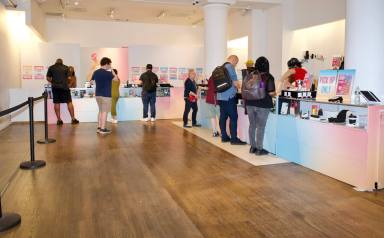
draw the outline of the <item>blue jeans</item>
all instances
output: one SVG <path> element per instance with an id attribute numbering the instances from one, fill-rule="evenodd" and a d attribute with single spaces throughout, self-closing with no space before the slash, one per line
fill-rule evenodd
<path id="1" fill-rule="evenodd" d="M 151 118 L 156 118 L 156 105 L 155 107 L 156 101 L 156 92 L 144 92 L 144 90 L 142 94 L 143 110 L 143 118 L 147 118 L 148 117 L 148 113 L 149 105 L 151 110 L 150 115 L 151 113 Z"/>
<path id="2" fill-rule="evenodd" d="M 230 130 L 231 138 L 230 136 L 231 141 L 235 141 L 237 138 L 237 122 L 238 118 L 237 107 L 237 102 L 236 98 L 232 98 L 227 101 L 225 101 L 219 100 L 218 103 L 220 107 L 220 115 L 219 122 L 222 138 L 223 139 L 228 139 L 229 137 L 226 130 L 226 123 L 229 116 L 230 122 Z"/>

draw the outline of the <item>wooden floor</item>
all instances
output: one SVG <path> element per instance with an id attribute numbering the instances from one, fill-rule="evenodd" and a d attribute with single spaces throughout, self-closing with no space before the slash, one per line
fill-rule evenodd
<path id="1" fill-rule="evenodd" d="M 22 224 L 18 227 L 0 235 L 2 237 L 54 237 L 174 237 L 178 238 L 201 237 L 384 237 L 384 193 L 362 193 L 354 191 L 350 186 L 294 164 L 283 164 L 256 167 L 247 163 L 166 121 L 157 121 L 155 125 L 138 122 L 122 123 L 113 128 L 113 134 L 106 136 L 96 135 L 95 124 L 65 125 L 61 128 L 50 127 L 52 137 L 58 139 L 56 144 L 36 146 L 36 158 L 48 161 L 46 168 L 34 171 L 22 171 L 17 169 L 18 163 L 28 159 L 28 125 L 13 125 L 0 133 L 0 189 L 3 189 L 9 178 L 16 171 L 14 178 L 3 197 L 4 210 L 22 215 Z M 42 137 L 42 125 L 36 128 L 36 140 Z"/>

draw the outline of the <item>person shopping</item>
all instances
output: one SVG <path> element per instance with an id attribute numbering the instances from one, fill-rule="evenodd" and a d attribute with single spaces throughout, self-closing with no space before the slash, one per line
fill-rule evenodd
<path id="1" fill-rule="evenodd" d="M 75 118 L 74 107 L 72 101 L 68 80 L 69 78 L 69 71 L 67 66 L 63 64 L 63 59 L 57 59 L 54 65 L 50 66 L 48 69 L 46 77 L 48 82 L 51 83 L 52 89 L 54 108 L 55 113 L 57 118 L 57 125 L 60 126 L 64 124 L 61 118 L 60 105 L 62 103 L 66 103 L 69 112 L 71 117 L 71 124 L 77 124 L 80 122 Z"/>
<path id="2" fill-rule="evenodd" d="M 212 129 L 213 137 L 219 137 L 220 135 L 219 131 L 218 130 L 218 124 L 217 122 L 220 115 L 220 109 L 218 105 L 214 82 L 212 77 L 210 77 L 208 81 L 208 87 L 206 95 L 206 102 Z"/>
<path id="3" fill-rule="evenodd" d="M 147 71 L 140 76 L 140 82 L 142 86 L 142 91 L 143 113 L 143 121 L 148 122 L 149 120 L 153 122 L 155 122 L 156 118 L 156 92 L 157 84 L 159 80 L 157 75 L 151 71 L 153 67 L 152 64 L 147 64 L 146 69 Z M 151 119 L 149 119 L 148 114 L 149 106 L 150 108 L 150 113 Z"/>
<path id="4" fill-rule="evenodd" d="M 249 126 L 249 138 L 251 146 L 250 153 L 254 153 L 257 155 L 265 155 L 269 152 L 263 148 L 264 133 L 266 125 L 270 110 L 273 106 L 272 97 L 276 96 L 274 78 L 269 71 L 269 61 L 264 57 L 259 57 L 255 63 L 255 70 L 253 74 L 257 74 L 260 78 L 262 83 L 261 84 L 265 89 L 265 94 L 264 98 L 257 100 L 247 100 L 246 106 L 250 125 Z"/>
<path id="5" fill-rule="evenodd" d="M 188 116 L 191 109 L 192 109 L 192 126 L 195 127 L 200 127 L 196 120 L 198 108 L 197 101 L 198 96 L 197 93 L 197 85 L 195 80 L 196 78 L 196 73 L 194 69 L 189 69 L 188 73 L 188 77 L 185 81 L 184 86 L 185 86 L 184 90 L 184 94 L 185 108 L 183 116 L 183 123 L 184 128 L 188 128 L 192 127 L 188 125 Z"/>
<path id="6" fill-rule="evenodd" d="M 236 94 L 238 89 L 240 88 L 240 84 L 238 80 L 235 68 L 238 63 L 239 59 L 236 55 L 232 55 L 228 57 L 227 61 L 224 66 L 232 82 L 232 86 L 224 92 L 217 93 L 217 97 L 220 108 L 220 117 L 219 121 L 220 127 L 221 132 L 222 142 L 229 142 L 233 145 L 244 145 L 247 143 L 240 140 L 237 136 L 237 123 L 238 119 L 237 104 Z M 231 137 L 229 137 L 226 130 L 228 117 L 230 120 L 230 133 Z"/>
<path id="7" fill-rule="evenodd" d="M 76 88 L 77 86 L 77 79 L 74 68 L 73 66 L 69 66 L 68 69 L 68 87 L 71 88 Z"/>
<path id="8" fill-rule="evenodd" d="M 282 77 L 279 88 L 279 91 L 289 89 L 293 83 L 296 88 L 297 88 L 301 82 L 303 82 L 307 72 L 306 70 L 302 68 L 302 63 L 296 58 L 291 58 L 287 63 L 288 69 L 286 72 Z"/>
<path id="9" fill-rule="evenodd" d="M 111 109 L 112 80 L 118 81 L 117 74 L 112 70 L 111 63 L 112 63 L 111 59 L 105 57 L 101 59 L 100 64 L 101 67 L 93 73 L 92 78 L 96 83 L 96 100 L 99 108 L 98 121 L 98 125 L 97 132 L 101 134 L 108 134 L 112 132 L 106 128 L 106 124 L 107 118 L 108 113 Z"/>
<path id="10" fill-rule="evenodd" d="M 112 92 L 111 97 L 112 95 L 112 99 L 111 118 L 112 116 L 111 122 L 115 124 L 119 123 L 118 122 L 117 117 L 117 103 L 119 99 L 120 96 L 119 91 L 120 83 L 120 79 L 118 76 L 118 71 L 115 69 L 113 69 L 114 72 L 117 78 L 117 80 L 113 80 L 112 83 Z"/>

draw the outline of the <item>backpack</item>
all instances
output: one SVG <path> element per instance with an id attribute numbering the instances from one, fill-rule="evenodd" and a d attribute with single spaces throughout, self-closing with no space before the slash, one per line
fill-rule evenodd
<path id="1" fill-rule="evenodd" d="M 149 92 L 157 91 L 156 90 L 157 86 L 156 81 L 154 77 L 148 73 L 143 77 L 146 77 L 143 82 L 143 90 Z"/>
<path id="2" fill-rule="evenodd" d="M 232 81 L 225 66 L 226 64 L 230 64 L 227 62 L 222 65 L 217 67 L 216 67 L 212 73 L 212 78 L 214 82 L 215 90 L 215 92 L 220 92 L 218 93 L 224 92 L 231 88 L 232 86 Z"/>
<path id="3" fill-rule="evenodd" d="M 263 78 L 261 73 L 257 71 L 254 71 L 254 72 L 250 74 L 243 80 L 242 85 L 241 94 L 242 92 L 242 99 L 247 100 L 260 100 L 265 98 L 266 96 L 266 82 Z"/>

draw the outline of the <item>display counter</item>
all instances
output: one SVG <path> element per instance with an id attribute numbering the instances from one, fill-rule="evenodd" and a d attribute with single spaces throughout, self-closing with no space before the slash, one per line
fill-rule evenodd
<path id="1" fill-rule="evenodd" d="M 184 88 L 179 88 L 159 87 L 157 93 L 156 110 L 156 119 L 174 119 L 181 118 L 183 114 L 184 106 L 183 94 Z M 120 88 L 120 97 L 117 104 L 117 119 L 121 121 L 140 120 L 142 117 L 143 107 L 141 97 L 141 88 Z M 81 122 L 97 122 L 98 108 L 94 94 L 94 88 L 77 88 L 71 89 L 72 99 L 76 118 Z M 10 96 L 11 106 L 16 105 L 21 102 L 25 101 L 28 96 L 40 96 L 43 91 L 34 91 L 22 89 L 10 89 Z M 35 102 L 35 117 L 36 121 L 43 121 L 44 117 L 43 102 Z M 28 110 L 24 109 L 17 113 L 12 115 L 12 122 L 28 121 Z M 51 125 L 56 123 L 56 117 L 54 111 L 52 99 L 48 99 L 48 121 Z M 66 104 L 61 104 L 61 112 L 63 121 L 67 123 L 71 122 L 70 117 Z"/>
<path id="2" fill-rule="evenodd" d="M 310 99 L 293 99 L 281 98 L 277 101 L 275 110 L 270 113 L 265 131 L 264 148 L 279 157 L 288 161 L 296 163 L 349 184 L 360 190 L 371 190 L 375 188 L 384 188 L 384 105 L 364 105 L 342 104 L 315 101 Z M 242 105 L 238 105 L 238 134 L 241 139 L 249 143 L 248 134 L 249 121 Z M 327 118 L 336 117 L 341 110 L 348 110 L 359 117 L 358 123 L 351 125 L 343 123 L 329 123 Z M 204 127 L 211 128 L 210 122 L 206 112 L 207 105 L 204 100 L 199 100 L 199 119 Z M 310 114 L 314 106 L 323 111 L 323 115 L 318 118 L 308 116 L 303 120 L 302 115 L 306 112 Z M 293 103 L 296 107 L 288 106 L 289 110 L 282 114 L 282 106 L 283 102 Z"/>

